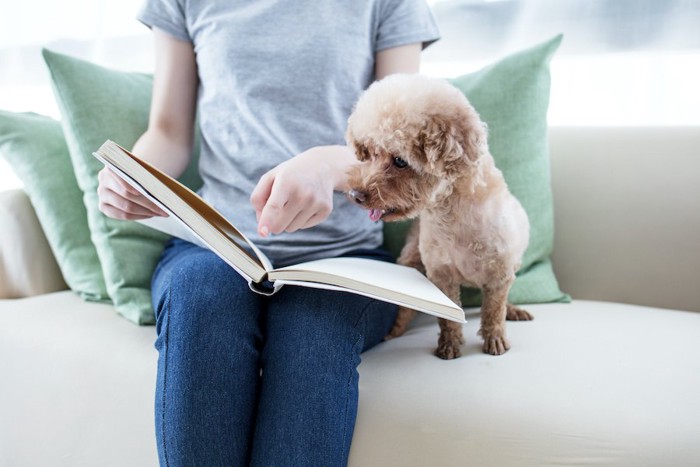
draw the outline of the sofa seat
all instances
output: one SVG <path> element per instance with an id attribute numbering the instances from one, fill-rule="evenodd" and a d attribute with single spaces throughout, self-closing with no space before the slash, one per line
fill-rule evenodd
<path id="1" fill-rule="evenodd" d="M 155 327 L 138 327 L 117 315 L 112 305 L 86 302 L 71 291 L 61 291 L 28 298 L 0 301 L 0 467 L 77 466 L 158 466 L 154 440 L 153 392 L 157 353 L 153 346 Z"/>
<path id="2" fill-rule="evenodd" d="M 455 361 L 437 361 L 432 354 L 439 329 L 427 315 L 402 338 L 388 342 L 365 355 L 361 368 L 361 404 L 351 456 L 353 466 L 542 466 L 546 465 L 659 466 L 700 466 L 700 352 L 693 351 L 700 335 L 700 314 L 616 303 L 576 300 L 569 304 L 530 305 L 526 308 L 535 315 L 535 321 L 508 323 L 507 331 L 513 348 L 501 358 L 483 354 L 477 332 L 479 323 L 478 310 L 467 310 L 465 355 Z"/>
<path id="3" fill-rule="evenodd" d="M 432 355 L 439 330 L 433 317 L 420 315 L 405 336 L 383 343 L 364 354 L 360 370 L 360 407 L 350 458 L 350 466 L 536 466 L 549 465 L 700 466 L 700 352 L 693 351 L 700 335 L 700 313 L 687 312 L 605 302 L 575 300 L 569 304 L 528 305 L 536 321 L 508 323 L 511 350 L 500 358 L 482 354 L 478 336 L 478 310 L 468 309 L 463 357 L 445 362 Z M 102 466 L 157 466 L 152 415 L 153 393 L 157 354 L 153 347 L 155 327 L 137 327 L 116 315 L 112 306 L 85 302 L 70 291 L 62 291 L 24 299 L 0 300 L 0 442 L 0 467 L 52 465 L 94 466 L 97 458 Z"/>
<path id="4" fill-rule="evenodd" d="M 576 299 L 570 304 L 530 305 L 536 321 L 508 323 L 512 349 L 500 358 L 481 354 L 476 310 L 468 310 L 464 356 L 449 363 L 432 356 L 439 330 L 433 318 L 421 314 L 404 337 L 381 344 L 364 355 L 360 370 L 360 406 L 350 458 L 352 467 L 601 465 L 610 466 L 700 467 L 700 353 L 695 349 L 700 337 L 700 247 L 700 128 L 694 127 L 611 128 L 551 127 L 550 140 L 555 214 L 555 246 L 552 259 L 561 288 Z M 0 297 L 34 296 L 14 300 L 0 299 L 0 467 L 149 467 L 157 465 L 153 418 L 154 385 L 157 354 L 153 347 L 154 327 L 137 327 L 117 315 L 112 306 L 84 302 L 70 291 L 54 292 L 65 287 L 44 236 L 35 234 L 41 229 L 25 193 L 5 193 L 0 199 Z"/>

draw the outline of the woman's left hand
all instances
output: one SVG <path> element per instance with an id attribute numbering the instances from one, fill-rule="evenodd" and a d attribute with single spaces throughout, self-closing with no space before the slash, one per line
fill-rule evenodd
<path id="1" fill-rule="evenodd" d="M 325 220 L 332 211 L 334 190 L 344 191 L 347 178 L 346 174 L 349 167 L 357 162 L 353 153 L 347 146 L 318 146 L 310 149 L 282 163 L 262 176 L 250 197 L 258 222 L 258 234 L 264 237 L 283 232 L 290 232 L 314 226 Z"/>

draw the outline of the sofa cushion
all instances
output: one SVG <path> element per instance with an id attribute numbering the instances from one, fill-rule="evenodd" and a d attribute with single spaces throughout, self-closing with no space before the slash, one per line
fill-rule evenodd
<path id="1" fill-rule="evenodd" d="M 116 315 L 113 305 L 83 301 L 69 290 L 20 300 L 0 300 L 0 415 L 0 466 L 27 466 L 80 467 L 157 466 L 153 410 L 157 353 L 154 347 L 155 329 L 150 326 L 137 327 Z"/>
<path id="2" fill-rule="evenodd" d="M 700 353 L 695 350 L 700 332 L 700 313 L 687 312 L 612 303 L 574 300 L 569 304 L 539 304 L 526 307 L 536 316 L 533 322 L 508 322 L 507 329 L 512 346 L 506 354 L 497 357 L 482 354 L 478 310 L 468 309 L 462 358 L 445 362 L 432 355 L 438 339 L 435 319 L 421 314 L 405 336 L 383 343 L 364 354 L 360 368 L 360 405 L 350 456 L 350 466 L 500 466 L 586 465 L 627 466 L 700 465 L 700 424 L 696 418 L 700 410 Z"/>
<path id="3" fill-rule="evenodd" d="M 0 191 L 0 224 L 2 231 L 0 238 L 0 298 L 21 298 L 65 289 L 66 285 L 60 270 L 28 197 L 23 190 Z"/>
<path id="4" fill-rule="evenodd" d="M 98 208 L 97 175 L 103 166 L 91 154 L 108 139 L 130 148 L 147 128 L 150 105 L 152 77 L 146 74 L 116 71 L 64 55 L 44 50 L 43 54 L 50 71 L 55 93 L 62 116 L 63 128 L 79 186 L 83 192 L 90 230 L 102 267 L 108 292 L 118 312 L 135 323 L 150 324 L 155 320 L 150 300 L 150 279 L 167 237 L 163 234 L 134 222 L 111 219 L 103 215 Z M 181 179 L 188 186 L 196 188 L 201 184 L 196 168 L 197 153 L 189 169 Z"/>
<path id="5" fill-rule="evenodd" d="M 0 154 L 6 159 L 22 182 L 53 253 L 67 285 L 84 298 L 92 300 L 108 300 L 103 276 L 96 250 L 90 239 L 86 210 L 82 200 L 82 192 L 78 187 L 60 123 L 48 117 L 30 113 L 15 113 L 0 111 Z M 4 251 L 2 255 L 16 255 L 28 245 L 26 237 L 41 235 L 41 232 L 34 233 L 18 229 L 16 237 L 8 237 L 19 247 L 19 251 Z M 19 276 L 27 268 L 22 265 L 8 271 Z M 4 227 L 10 228 L 10 224 L 0 223 Z M 9 234 L 4 230 L 3 237 Z"/>
<path id="6" fill-rule="evenodd" d="M 550 85 L 549 62 L 560 44 L 562 36 L 557 36 L 549 41 L 506 57 L 481 70 L 455 78 L 451 82 L 465 94 L 488 126 L 490 149 L 497 165 L 502 171 L 511 191 L 520 201 L 528 214 L 530 222 L 530 242 L 523 259 L 523 263 L 508 297 L 512 303 L 530 303 L 568 301 L 569 296 L 561 292 L 552 269 L 550 257 L 553 247 L 553 205 L 550 175 L 547 130 L 547 115 Z M 398 254 L 403 243 L 408 223 L 396 224 L 390 223 L 385 226 L 386 244 L 394 254 Z M 463 306 L 477 306 L 481 299 L 480 291 L 464 288 L 462 295 Z"/>
<path id="7" fill-rule="evenodd" d="M 350 453 L 350 466 L 422 467 L 582 465 L 631 466 L 700 466 L 700 425 L 697 421 L 700 387 L 700 354 L 695 349 L 700 329 L 700 314 L 609 303 L 574 300 L 571 304 L 528 305 L 536 320 L 507 324 L 512 347 L 507 354 L 495 357 L 481 353 L 477 310 L 468 310 L 463 357 L 446 362 L 433 356 L 438 329 L 434 318 L 421 314 L 404 336 L 378 345 L 361 356 L 359 410 Z M 148 466 L 157 464 L 153 417 L 153 398 L 157 353 L 153 347 L 154 329 L 134 327 L 114 316 L 111 306 L 83 302 L 69 291 L 29 299 L 0 301 L 0 424 L 0 465 L 103 466 Z"/>
<path id="8" fill-rule="evenodd" d="M 554 263 L 557 276 L 567 291 L 577 298 L 632 303 L 700 312 L 700 297 L 698 272 L 700 262 L 700 127 L 658 126 L 654 127 L 556 127 L 551 129 L 553 187 L 556 217 Z"/>

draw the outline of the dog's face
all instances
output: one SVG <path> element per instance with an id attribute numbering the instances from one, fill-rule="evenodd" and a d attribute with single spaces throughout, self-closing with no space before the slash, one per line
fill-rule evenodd
<path id="1" fill-rule="evenodd" d="M 470 175 L 478 177 L 478 161 L 480 152 L 485 150 L 485 130 L 475 111 L 459 91 L 444 81 L 416 75 L 393 75 L 372 85 L 359 100 L 349 120 L 346 138 L 361 163 L 353 167 L 349 173 L 349 197 L 368 210 L 371 220 L 392 221 L 415 217 L 424 209 L 450 193 L 456 178 Z"/>
<path id="2" fill-rule="evenodd" d="M 422 158 L 425 151 L 421 148 L 398 143 L 389 148 L 379 147 L 370 140 L 352 142 L 357 157 L 362 163 L 353 167 L 349 174 L 349 196 L 357 203 L 369 210 L 370 219 L 376 220 L 392 221 L 416 217 L 423 208 L 440 183 L 440 174 L 436 171 L 432 171 Z"/>

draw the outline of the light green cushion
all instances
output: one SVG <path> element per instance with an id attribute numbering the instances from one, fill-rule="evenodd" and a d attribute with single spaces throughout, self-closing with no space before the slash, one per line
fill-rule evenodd
<path id="1" fill-rule="evenodd" d="M 63 128 L 78 182 L 83 193 L 92 239 L 101 262 L 108 293 L 120 314 L 137 324 L 151 324 L 155 321 L 150 298 L 150 279 L 167 237 L 162 234 L 134 222 L 116 220 L 106 217 L 99 211 L 96 190 L 98 183 L 97 174 L 104 166 L 91 155 L 105 140 L 110 139 L 129 149 L 147 128 L 151 97 L 152 77 L 146 74 L 117 71 L 44 49 L 43 55 L 51 74 L 54 90 L 62 116 Z M 197 175 L 195 154 L 190 168 L 181 180 L 195 190 L 202 183 Z"/>
<path id="2" fill-rule="evenodd" d="M 522 267 L 508 297 L 512 303 L 533 303 L 569 301 L 570 297 L 560 290 L 552 268 L 550 257 L 553 247 L 553 204 L 551 187 L 547 129 L 547 111 L 549 102 L 550 82 L 549 62 L 563 39 L 560 35 L 549 41 L 506 57 L 481 70 L 455 78 L 451 82 L 465 94 L 488 126 L 489 146 L 497 165 L 502 171 L 511 191 L 521 202 L 528 214 L 531 226 L 529 247 L 525 253 Z M 407 223 L 397 224 L 388 223 L 385 227 L 385 244 L 396 255 L 400 250 L 406 234 Z M 462 294 L 463 306 L 479 306 L 481 298 L 480 291 L 464 288 Z"/>
<path id="3" fill-rule="evenodd" d="M 68 149 L 66 145 L 60 123 L 48 117 L 30 113 L 15 113 L 0 111 L 0 153 L 8 162 L 24 185 L 24 190 L 28 195 L 64 278 L 69 287 L 86 300 L 100 301 L 109 300 L 96 250 L 90 239 L 86 210 L 82 200 L 82 193 L 78 186 L 73 170 Z"/>

